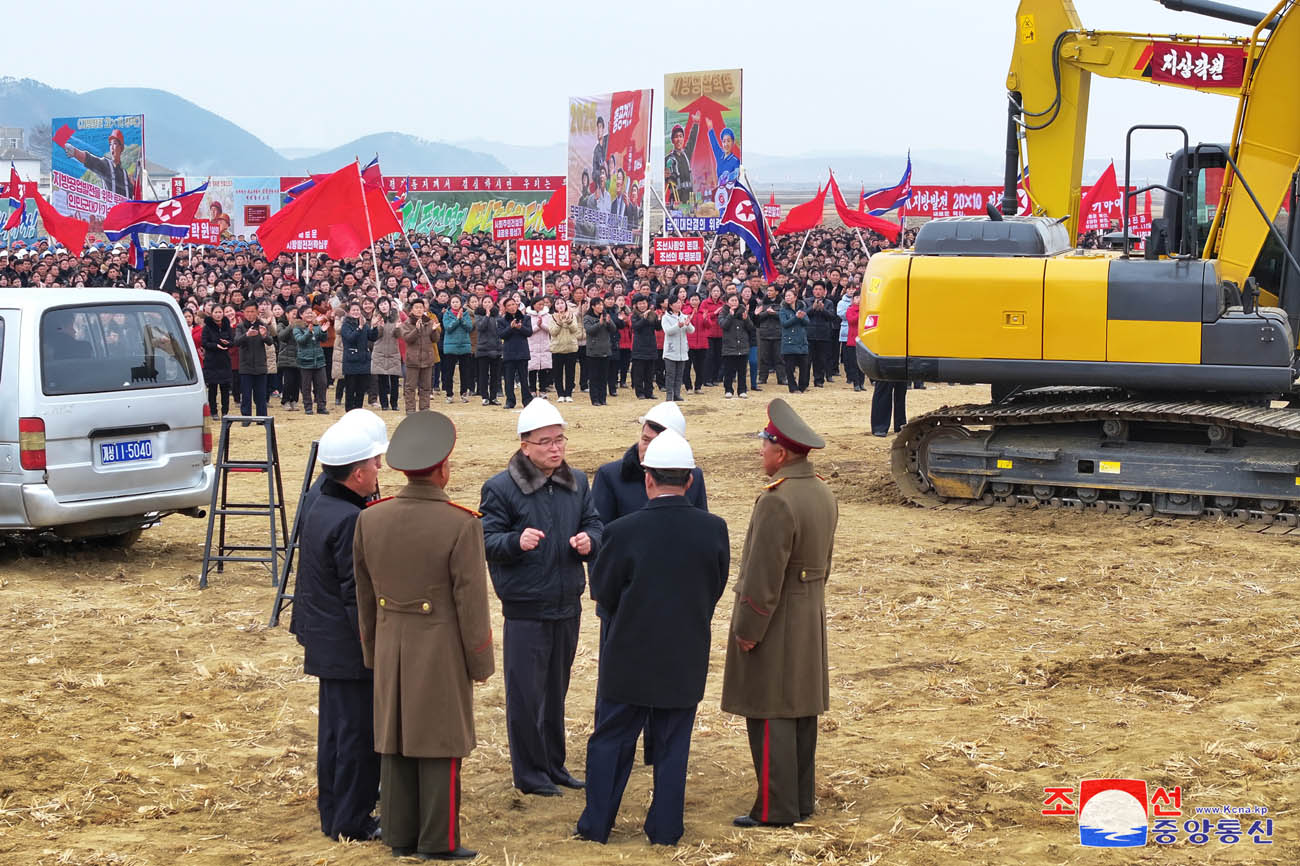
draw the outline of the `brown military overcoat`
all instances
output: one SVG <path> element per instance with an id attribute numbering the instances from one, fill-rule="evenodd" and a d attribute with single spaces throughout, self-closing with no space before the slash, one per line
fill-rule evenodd
<path id="1" fill-rule="evenodd" d="M 743 549 L 727 646 L 721 705 L 722 710 L 750 718 L 800 718 L 819 714 L 829 709 L 829 681 L 824 590 L 832 559 L 838 508 L 833 492 L 814 473 L 812 464 L 805 459 L 783 466 L 760 494 L 753 509 Z M 736 636 L 758 643 L 754 649 L 746 653 L 737 646 Z"/>
<path id="2" fill-rule="evenodd" d="M 427 481 L 414 479 L 395 496 L 364 509 L 357 522 L 353 541 L 359 625 L 365 664 L 374 670 L 374 727 L 376 752 L 415 758 L 466 757 L 476 744 L 471 681 L 486 679 L 494 670 L 483 537 L 477 513 L 450 502 L 443 489 Z"/>

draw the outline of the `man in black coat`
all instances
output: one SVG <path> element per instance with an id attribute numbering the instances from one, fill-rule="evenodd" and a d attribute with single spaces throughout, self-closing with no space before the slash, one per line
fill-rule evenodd
<path id="1" fill-rule="evenodd" d="M 587 745 L 587 805 L 577 825 L 578 836 L 602 843 L 607 842 L 633 762 L 636 741 L 643 727 L 654 752 L 654 796 L 643 827 L 652 844 L 676 845 L 682 836 L 685 784 L 691 733 L 698 703 L 703 698 L 708 667 L 711 617 L 726 583 L 729 566 L 729 544 L 726 522 L 691 505 L 686 495 L 693 482 L 694 459 L 686 439 L 668 429 L 655 438 L 646 451 L 644 485 L 650 501 L 645 507 L 605 527 L 604 544 L 591 572 L 593 591 L 610 618 L 608 636 L 600 657 L 597 723 Z"/>
<path id="2" fill-rule="evenodd" d="M 807 306 L 809 319 L 808 340 L 813 372 L 814 387 L 823 387 L 826 382 L 833 381 L 834 364 L 834 351 L 837 345 L 839 325 L 840 321 L 834 301 L 827 297 L 827 288 L 824 282 L 816 282 L 812 290 L 812 297 Z"/>
<path id="3" fill-rule="evenodd" d="M 532 795 L 559 796 L 559 785 L 578 789 L 584 785 L 565 768 L 565 700 L 578 640 L 582 595 L 586 582 L 583 563 L 595 556 L 601 547 L 602 527 L 585 475 L 565 462 L 566 446 L 565 422 L 551 402 L 538 398 L 523 409 L 517 424 L 521 448 L 511 458 L 506 470 L 493 476 L 482 486 L 480 507 L 486 557 L 493 586 L 501 602 L 504 619 L 503 650 L 507 730 L 515 788 Z"/>
<path id="4" fill-rule="evenodd" d="M 650 308 L 650 300 L 644 295 L 637 295 L 633 300 L 633 310 L 630 321 L 633 343 L 631 352 L 633 389 L 638 399 L 654 399 L 654 376 L 656 363 L 661 354 L 656 344 L 655 331 L 661 329 L 659 314 Z"/>
<path id="5" fill-rule="evenodd" d="M 304 648 L 304 673 L 319 678 L 318 801 L 322 832 L 333 839 L 377 839 L 378 823 L 371 814 L 378 799 L 379 760 L 374 751 L 372 674 L 364 664 L 357 613 L 353 559 L 354 527 L 368 496 L 377 488 L 379 457 L 384 447 L 355 420 L 336 423 L 322 435 L 318 450 L 324 474 L 319 496 L 314 500 L 300 527 L 300 558 L 290 630 Z"/>

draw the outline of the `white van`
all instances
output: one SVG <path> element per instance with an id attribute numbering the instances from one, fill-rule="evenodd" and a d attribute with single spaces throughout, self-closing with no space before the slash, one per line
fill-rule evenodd
<path id="1" fill-rule="evenodd" d="M 127 546 L 166 515 L 180 513 L 199 518 L 210 501 L 213 479 L 211 426 L 199 358 L 178 305 L 167 293 L 134 289 L 0 288 L 0 535 L 47 533 L 66 538 L 103 537 Z"/>

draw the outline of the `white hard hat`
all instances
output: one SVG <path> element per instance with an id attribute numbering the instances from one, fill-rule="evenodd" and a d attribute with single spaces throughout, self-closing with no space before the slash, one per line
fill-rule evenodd
<path id="1" fill-rule="evenodd" d="M 672 430 L 684 437 L 686 433 L 686 420 L 677 404 L 671 401 L 664 401 L 654 406 L 640 419 L 640 423 L 652 422 L 668 430 Z"/>
<path id="2" fill-rule="evenodd" d="M 651 441 L 641 462 L 644 467 L 660 469 L 695 469 L 695 463 L 692 450 L 686 439 L 672 428 L 667 428 Z"/>
<path id="3" fill-rule="evenodd" d="M 386 446 L 375 442 L 373 435 L 359 423 L 340 420 L 325 431 L 320 438 L 318 445 L 318 456 L 322 464 L 329 466 L 344 466 L 372 458 L 385 452 Z"/>
<path id="4" fill-rule="evenodd" d="M 388 443 L 388 433 L 386 425 L 382 418 L 372 411 L 362 408 L 358 408 L 346 412 L 341 418 L 339 423 L 356 424 L 368 433 L 376 444 L 382 446 L 386 450 Z M 375 454 L 385 453 L 383 451 L 379 451 Z"/>
<path id="5" fill-rule="evenodd" d="M 567 426 L 557 408 L 547 400 L 536 396 L 522 411 L 517 422 L 517 433 L 521 436 L 534 430 L 554 425 Z"/>

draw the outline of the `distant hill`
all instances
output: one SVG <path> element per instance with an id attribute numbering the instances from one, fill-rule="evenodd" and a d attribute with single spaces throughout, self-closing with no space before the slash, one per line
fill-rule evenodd
<path id="1" fill-rule="evenodd" d="M 533 146 L 507 144 L 475 138 L 454 143 L 464 148 L 491 155 L 510 168 L 512 173 L 524 175 L 561 175 L 566 171 L 567 157 L 567 143 L 562 141 L 547 145 Z"/>
<path id="2" fill-rule="evenodd" d="M 27 130 L 28 149 L 43 158 L 48 169 L 50 118 L 57 116 L 144 113 L 148 158 L 190 175 L 295 175 L 337 168 L 357 155 L 367 160 L 378 150 L 383 168 L 388 173 L 451 174 L 510 173 L 506 166 L 490 155 L 397 133 L 379 133 L 295 159 L 286 157 L 246 130 L 220 116 L 167 91 L 145 88 L 104 88 L 83 93 L 53 88 L 36 80 L 0 77 L 0 126 L 20 126 Z"/>

